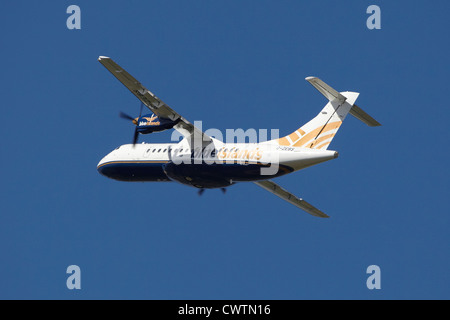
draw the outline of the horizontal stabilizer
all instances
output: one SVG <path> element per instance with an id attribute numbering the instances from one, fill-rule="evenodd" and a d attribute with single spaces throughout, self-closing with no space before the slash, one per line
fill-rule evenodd
<path id="1" fill-rule="evenodd" d="M 316 77 L 307 77 L 305 79 L 330 101 L 337 100 L 341 101 L 339 102 L 344 102 L 347 98 L 318 78 Z"/>
<path id="2" fill-rule="evenodd" d="M 349 113 L 353 116 L 359 120 L 372 127 L 377 126 L 381 126 L 381 124 L 369 115 L 355 104 L 354 104 L 350 110 Z"/>
<path id="3" fill-rule="evenodd" d="M 323 95 L 330 101 L 337 100 L 342 103 L 346 101 L 346 97 L 331 87 L 320 79 L 316 77 L 308 77 L 304 78 L 319 91 Z M 380 126 L 382 125 L 356 105 L 353 105 L 349 112 L 350 114 L 359 120 L 372 127 L 376 126 Z"/>

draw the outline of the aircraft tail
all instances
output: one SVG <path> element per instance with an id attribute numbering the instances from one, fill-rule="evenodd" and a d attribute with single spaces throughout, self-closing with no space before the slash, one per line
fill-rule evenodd
<path id="1" fill-rule="evenodd" d="M 314 77 L 309 77 L 305 79 L 312 84 L 316 89 L 326 97 L 329 101 L 317 116 L 291 134 L 279 139 L 278 143 L 283 146 L 300 147 L 326 150 L 328 147 L 348 113 L 370 126 L 378 126 L 382 125 L 354 104 L 359 95 L 357 92 L 338 92 L 318 78 Z"/>

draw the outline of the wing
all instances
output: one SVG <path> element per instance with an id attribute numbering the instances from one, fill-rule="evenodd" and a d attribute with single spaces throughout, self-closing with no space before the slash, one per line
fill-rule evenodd
<path id="1" fill-rule="evenodd" d="M 138 81 L 109 57 L 101 56 L 97 60 L 109 71 L 126 87 L 144 104 L 154 113 L 161 118 L 167 118 L 173 121 L 180 119 L 180 121 L 173 127 L 187 138 L 194 139 L 200 139 L 204 142 L 210 142 L 211 138 L 204 133 L 171 108 L 155 95 L 147 89 Z"/>
<path id="2" fill-rule="evenodd" d="M 329 216 L 302 199 L 297 197 L 270 180 L 266 180 L 264 181 L 255 181 L 254 183 L 267 190 L 271 192 L 281 198 L 312 215 L 323 218 L 328 218 Z"/>

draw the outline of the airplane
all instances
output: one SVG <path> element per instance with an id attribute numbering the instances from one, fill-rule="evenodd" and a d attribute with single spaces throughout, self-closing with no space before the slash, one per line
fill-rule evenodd
<path id="1" fill-rule="evenodd" d="M 329 216 L 306 201 L 296 196 L 270 180 L 338 157 L 338 152 L 327 149 L 346 116 L 350 114 L 371 127 L 382 125 L 355 104 L 359 92 L 338 92 L 317 77 L 307 77 L 306 80 L 327 98 L 328 102 L 317 116 L 290 134 L 280 138 L 257 143 L 227 143 L 205 133 L 167 105 L 109 57 L 101 56 L 97 60 L 141 101 L 141 109 L 139 117 L 134 118 L 123 113 L 120 116 L 131 121 L 136 125 L 132 144 L 121 145 L 101 159 L 97 166 L 98 172 L 106 177 L 121 181 L 139 181 L 166 182 L 173 181 L 199 189 L 199 195 L 206 189 L 220 188 L 223 192 L 228 187 L 240 182 L 251 182 L 314 216 L 325 218 Z M 175 143 L 137 143 L 138 135 L 164 131 L 174 129 L 182 135 L 182 140 Z M 143 104 L 153 113 L 141 116 Z"/>

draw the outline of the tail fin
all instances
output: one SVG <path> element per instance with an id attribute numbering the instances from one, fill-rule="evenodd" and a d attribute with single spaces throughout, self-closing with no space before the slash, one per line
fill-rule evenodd
<path id="1" fill-rule="evenodd" d="M 319 149 L 327 149 L 346 116 L 349 113 L 370 126 L 379 126 L 380 124 L 366 113 L 360 108 L 354 104 L 359 95 L 357 92 L 338 92 L 319 79 L 314 77 L 309 77 L 305 79 L 312 84 L 316 89 L 326 97 L 329 101 L 317 116 L 301 127 L 289 135 L 278 140 L 279 144 L 285 146 L 299 147 Z"/>

